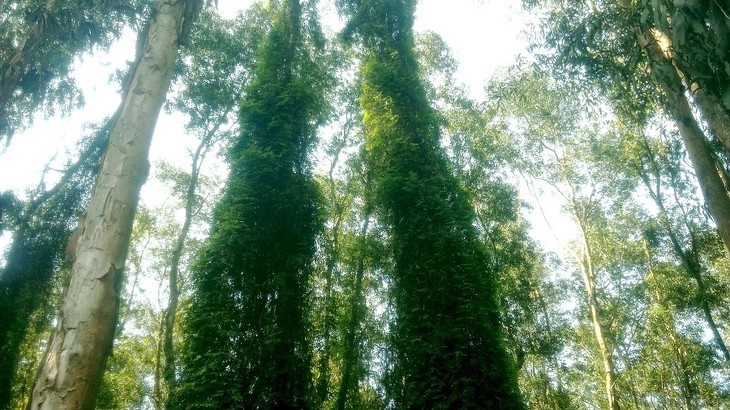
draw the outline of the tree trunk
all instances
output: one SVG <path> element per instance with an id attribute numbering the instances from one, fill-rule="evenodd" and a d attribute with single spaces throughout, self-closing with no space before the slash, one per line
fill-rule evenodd
<path id="1" fill-rule="evenodd" d="M 713 217 L 726 248 L 730 251 L 730 198 L 717 169 L 715 161 L 709 148 L 704 134 L 693 116 L 682 86 L 678 86 L 673 89 L 665 84 L 664 88 L 670 108 L 670 112 L 677 124 L 683 142 L 693 167 L 705 201 Z"/>
<path id="2" fill-rule="evenodd" d="M 587 296 L 595 338 L 600 350 L 604 373 L 606 394 L 610 410 L 619 410 L 620 408 L 617 400 L 616 385 L 616 374 L 613 356 L 613 350 L 605 334 L 600 308 L 596 294 L 595 277 L 593 266 L 592 252 L 587 233 L 587 228 L 584 220 L 579 216 L 574 204 L 573 215 L 578 223 L 581 231 L 582 250 L 577 256 L 581 271 Z"/>
<path id="3" fill-rule="evenodd" d="M 703 117 L 708 124 L 711 132 L 721 142 L 725 148 L 726 154 L 730 155 L 730 114 L 721 101 L 695 84 L 691 86 L 693 98 Z"/>
<path id="4" fill-rule="evenodd" d="M 211 130 L 204 135 L 193 156 L 190 178 L 186 192 L 185 201 L 185 214 L 183 224 L 176 240 L 172 253 L 170 265 L 170 271 L 168 279 L 169 297 L 168 305 L 164 312 L 163 325 L 163 340 L 162 344 L 164 355 L 163 377 L 166 387 L 167 395 L 164 400 L 165 408 L 169 408 L 170 393 L 175 387 L 176 383 L 174 342 L 173 337 L 180 292 L 178 283 L 179 279 L 179 268 L 184 248 L 190 229 L 195 211 L 196 195 L 200 173 L 201 165 L 212 142 L 220 127 L 228 116 L 230 107 L 219 119 Z"/>
<path id="5" fill-rule="evenodd" d="M 667 51 L 661 49 L 659 38 L 662 34 L 658 32 L 654 33 L 637 30 L 636 37 L 638 44 L 645 49 L 653 65 L 652 70 L 656 78 L 656 83 L 663 94 L 667 109 L 676 124 L 689 157 L 706 204 L 716 224 L 728 252 L 730 252 L 730 197 L 719 174 L 706 137 L 693 114 L 686 95 L 687 90 L 682 81 L 682 75 L 672 63 Z M 701 93 L 700 101 L 707 101 L 707 95 Z M 723 120 L 716 120 L 716 127 L 722 127 Z M 711 107 L 705 107 L 705 110 L 711 111 Z M 711 116 L 711 112 L 705 113 Z"/>
<path id="6" fill-rule="evenodd" d="M 55 331 L 37 378 L 29 409 L 93 409 L 106 360 L 111 351 L 118 311 L 121 280 L 140 189 L 146 178 L 149 166 L 147 157 L 156 121 L 171 80 L 181 35 L 197 16 L 200 4 L 191 0 L 157 0 L 148 28 L 139 35 L 144 36 L 126 97 L 123 101 L 120 116 L 111 134 L 108 149 L 89 205 L 72 270 L 72 275 Z"/>
<path id="7" fill-rule="evenodd" d="M 6 256 L 6 266 L 0 270 L 0 374 L 5 376 L 0 378 L 0 410 L 9 407 L 11 400 L 11 386 L 16 373 L 16 367 L 21 356 L 21 346 L 34 322 L 43 318 L 48 314 L 39 314 L 39 310 L 49 313 L 56 309 L 49 300 L 53 284 L 54 270 L 64 259 L 64 249 L 71 234 L 69 226 L 78 220 L 78 213 L 84 209 L 83 196 L 93 188 L 93 176 L 97 174 L 101 163 L 101 155 L 105 150 L 109 130 L 105 126 L 96 135 L 89 146 L 80 154 L 78 160 L 67 168 L 57 184 L 34 198 L 24 207 L 22 219 L 17 222 L 12 244 Z"/>

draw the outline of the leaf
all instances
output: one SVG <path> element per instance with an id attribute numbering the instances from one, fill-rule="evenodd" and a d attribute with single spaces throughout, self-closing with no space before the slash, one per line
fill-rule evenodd
<path id="1" fill-rule="evenodd" d="M 648 9 L 644 9 L 642 12 L 640 19 L 642 25 L 646 24 L 650 14 L 650 12 Z"/>

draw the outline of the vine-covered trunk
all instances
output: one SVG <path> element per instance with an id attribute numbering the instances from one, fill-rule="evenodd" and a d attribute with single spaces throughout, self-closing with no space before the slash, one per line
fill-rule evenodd
<path id="1" fill-rule="evenodd" d="M 310 171 L 309 154 L 322 113 L 322 74 L 312 53 L 311 35 L 318 29 L 307 24 L 317 15 L 309 2 L 288 0 L 271 3 L 272 26 L 259 47 L 251 81 L 245 88 L 240 106 L 241 133 L 231 146 L 228 155 L 231 169 L 222 198 L 215 209 L 208 243 L 202 249 L 192 270 L 194 300 L 186 314 L 186 334 L 182 359 L 185 363 L 171 402 L 173 408 L 313 408 L 315 394 L 313 390 L 308 316 L 310 299 L 309 288 L 317 236 L 322 227 L 321 195 Z"/>
<path id="2" fill-rule="evenodd" d="M 140 189 L 146 178 L 149 167 L 147 157 L 156 121 L 170 83 L 182 34 L 197 16 L 200 4 L 192 0 L 158 0 L 146 30 L 142 31 L 138 57 L 118 119 L 112 130 L 109 144 L 83 224 L 71 276 L 55 331 L 38 374 L 30 405 L 30 409 L 90 409 L 94 407 L 106 360 L 111 351 L 118 312 L 121 281 Z"/>
<path id="3" fill-rule="evenodd" d="M 495 293 L 497 272 L 490 266 L 474 226 L 475 214 L 468 197 L 454 176 L 440 144 L 439 122 L 427 99 L 414 52 L 413 23 L 416 2 L 412 0 L 344 1 L 343 9 L 351 14 L 345 34 L 361 36 L 367 52 L 363 61 L 361 106 L 363 110 L 368 173 L 372 176 L 374 191 L 373 208 L 381 216 L 387 228 L 395 262 L 392 292 L 397 319 L 392 331 L 393 358 L 386 387 L 394 406 L 400 408 L 469 408 L 520 409 L 524 407 L 518 389 L 513 365 L 505 350 Z"/>
<path id="4" fill-rule="evenodd" d="M 354 378 L 355 367 L 359 358 L 358 351 L 360 338 L 358 334 L 358 329 L 361 324 L 365 307 L 365 301 L 363 295 L 363 281 L 365 270 L 365 256 L 363 253 L 364 246 L 362 245 L 367 239 L 370 220 L 370 210 L 365 212 L 365 220 L 360 235 L 361 244 L 356 266 L 354 287 L 350 300 L 350 315 L 344 333 L 344 347 L 342 369 L 342 374 L 335 408 L 339 410 L 345 410 L 348 399 L 348 395 L 357 392 L 357 385 L 359 381 Z"/>

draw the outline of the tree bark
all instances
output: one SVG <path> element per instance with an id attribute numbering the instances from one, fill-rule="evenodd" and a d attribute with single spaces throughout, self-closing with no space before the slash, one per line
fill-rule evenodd
<path id="1" fill-rule="evenodd" d="M 606 336 L 601 316 L 601 312 L 596 293 L 595 278 L 595 273 L 593 267 L 593 258 L 590 244 L 587 233 L 587 228 L 585 222 L 578 214 L 575 208 L 573 212 L 581 231 L 582 248 L 581 252 L 577 255 L 582 274 L 590 311 L 592 324 L 596 341 L 599 347 L 604 372 L 605 386 L 609 409 L 614 410 L 620 409 L 617 399 L 616 386 L 616 374 L 613 356 L 613 350 Z"/>
<path id="2" fill-rule="evenodd" d="M 667 110 L 675 122 L 689 157 L 706 204 L 716 224 L 728 252 L 730 253 L 730 197 L 719 174 L 705 135 L 693 114 L 686 95 L 687 89 L 683 83 L 682 76 L 670 59 L 672 57 L 667 50 L 662 49 L 659 40 L 663 33 L 637 29 L 635 36 L 639 45 L 645 49 L 652 64 L 652 71 L 656 79 L 656 83 L 663 95 Z M 720 116 L 716 115 L 720 120 L 714 121 L 720 131 L 723 123 Z M 699 100 L 705 102 L 708 98 L 706 94 L 700 93 Z M 719 114 L 715 111 L 709 112 L 703 113 L 712 116 L 712 112 Z M 705 107 L 704 110 L 711 111 L 711 107 Z M 618 2 L 623 5 L 623 0 Z"/>
<path id="3" fill-rule="evenodd" d="M 719 232 L 728 251 L 730 252 L 730 198 L 717 169 L 715 161 L 709 148 L 704 134 L 692 114 L 690 106 L 684 93 L 684 87 L 679 85 L 673 89 L 665 84 L 663 88 L 666 94 L 670 112 L 678 126 L 681 137 L 693 167 L 705 201 L 716 224 Z"/>
<path id="4" fill-rule="evenodd" d="M 710 130 L 715 137 L 722 143 L 725 148 L 726 154 L 730 155 L 730 112 L 724 108 L 723 103 L 714 96 L 695 84 L 692 84 L 691 88 L 693 98 L 703 117 L 709 126 Z"/>
<path id="5" fill-rule="evenodd" d="M 144 38 L 136 66 L 118 120 L 111 133 L 109 145 L 88 209 L 74 263 L 70 282 L 58 320 L 56 330 L 40 369 L 31 399 L 29 409 L 93 409 L 106 361 L 111 351 L 118 313 L 120 286 L 140 189 L 146 178 L 149 166 L 147 159 L 152 136 L 158 115 L 166 95 L 177 58 L 181 35 L 197 16 L 201 4 L 192 0 L 157 0 L 147 30 L 140 33 Z"/>

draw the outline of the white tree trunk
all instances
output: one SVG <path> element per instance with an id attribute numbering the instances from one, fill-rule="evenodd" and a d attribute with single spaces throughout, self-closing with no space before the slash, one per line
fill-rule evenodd
<path id="1" fill-rule="evenodd" d="M 138 60 L 126 89 L 118 120 L 111 133 L 109 146 L 91 198 L 77 250 L 71 279 L 58 320 L 57 327 L 37 377 L 29 409 L 90 409 L 94 407 L 106 360 L 111 351 L 118 313 L 120 285 L 140 189 L 147 176 L 149 147 L 158 115 L 168 90 L 175 62 L 177 58 L 180 34 L 185 26 L 191 23 L 196 14 L 194 0 L 157 0 L 147 31 L 140 34 Z"/>

